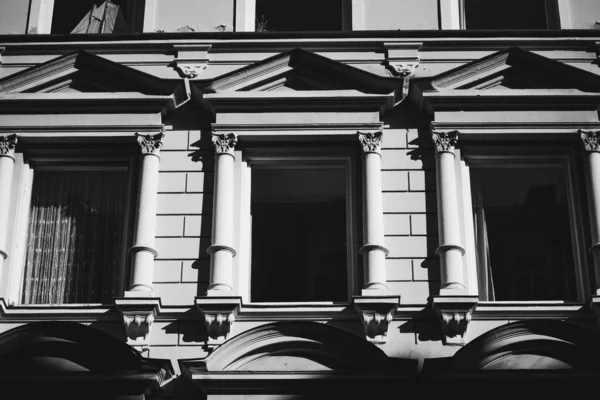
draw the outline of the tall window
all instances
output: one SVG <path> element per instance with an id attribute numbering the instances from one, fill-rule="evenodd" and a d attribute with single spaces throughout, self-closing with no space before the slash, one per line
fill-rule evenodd
<path id="1" fill-rule="evenodd" d="M 576 300 L 575 268 L 573 256 L 574 249 L 571 229 L 565 169 L 557 163 L 542 166 L 526 165 L 487 166 L 471 168 L 471 187 L 474 212 L 474 226 L 479 272 L 480 297 L 489 300 Z"/>
<path id="2" fill-rule="evenodd" d="M 61 34 L 104 33 L 130 33 L 142 31 L 144 1 L 136 0 L 54 0 L 54 7 L 52 16 L 51 33 Z"/>
<path id="3" fill-rule="evenodd" d="M 129 172 L 126 168 L 93 168 L 81 167 L 46 168 L 36 169 L 33 181 L 26 247 L 24 277 L 20 303 L 27 304 L 96 303 L 107 303 L 122 290 L 125 236 L 127 215 Z"/>
<path id="4" fill-rule="evenodd" d="M 251 301 L 347 301 L 348 295 L 347 255 L 348 247 L 346 193 L 346 173 L 342 165 L 289 165 L 285 166 L 268 165 L 253 167 L 251 182 L 252 264 Z"/>
<path id="5" fill-rule="evenodd" d="M 559 29 L 558 16 L 558 12 L 556 0 L 464 0 L 464 21 L 465 29 L 499 30 L 506 29 Z"/>

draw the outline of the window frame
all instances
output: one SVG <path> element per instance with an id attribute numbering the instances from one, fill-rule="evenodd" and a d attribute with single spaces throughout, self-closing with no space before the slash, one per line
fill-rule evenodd
<path id="1" fill-rule="evenodd" d="M 546 30 L 559 29 L 561 28 L 561 22 L 560 15 L 559 4 L 558 0 L 544 0 L 545 4 L 545 10 L 546 14 L 545 17 L 547 25 Z M 466 26 L 466 0 L 457 0 L 458 6 L 458 23 L 461 30 L 469 30 Z M 452 0 L 445 0 L 448 1 L 454 1 Z M 497 0 L 490 0 L 495 1 Z"/>
<path id="2" fill-rule="evenodd" d="M 358 159 L 353 150 L 323 146 L 316 149 L 293 149 L 289 147 L 282 149 L 244 149 L 235 151 L 235 188 L 236 208 L 235 217 L 239 224 L 235 232 L 234 242 L 238 253 L 234 260 L 234 269 L 237 273 L 236 289 L 244 304 L 253 305 L 299 305 L 303 306 L 318 305 L 346 305 L 352 303 L 352 297 L 357 289 L 358 277 L 359 217 L 359 199 L 357 195 Z M 251 251 L 252 247 L 251 204 L 251 179 L 252 165 L 258 165 L 262 168 L 285 166 L 310 166 L 317 169 L 320 165 L 338 165 L 345 170 L 346 204 L 346 223 L 347 251 L 347 301 L 342 303 L 330 301 L 286 302 L 253 302 L 251 298 Z"/>
<path id="3" fill-rule="evenodd" d="M 46 304 L 22 304 L 21 299 L 23 284 L 33 181 L 36 170 L 47 171 L 57 171 L 88 170 L 92 171 L 111 170 L 124 170 L 128 171 L 126 202 L 123 229 L 124 229 L 120 260 L 122 267 L 119 287 L 112 291 L 123 294 L 131 278 L 131 271 L 128 251 L 132 241 L 134 229 L 135 207 L 137 203 L 137 189 L 139 185 L 139 161 L 131 146 L 131 151 L 124 149 L 115 151 L 110 144 L 101 150 L 90 146 L 79 146 L 71 148 L 61 147 L 50 150 L 35 146 L 15 153 L 18 166 L 13 174 L 14 189 L 11 194 L 12 200 L 16 206 L 14 220 L 9 222 L 9 229 L 12 221 L 14 235 L 11 243 L 7 246 L 11 251 L 11 256 L 8 265 L 8 284 L 5 288 L 7 304 L 24 307 L 39 306 L 46 306 Z M 71 306 L 92 305 L 87 303 L 64 303 L 63 306 Z M 104 303 L 94 303 L 93 305 L 104 305 Z"/>
<path id="4" fill-rule="evenodd" d="M 584 196 L 581 192 L 583 173 L 578 167 L 578 161 L 575 150 L 572 146 L 554 146 L 542 147 L 526 146 L 518 144 L 513 146 L 491 144 L 487 146 L 465 144 L 463 140 L 462 146 L 455 149 L 455 162 L 459 202 L 459 213 L 461 236 L 466 252 L 463 258 L 463 269 L 465 273 L 465 282 L 468 294 L 480 296 L 479 269 L 476 260 L 477 247 L 475 241 L 470 172 L 471 166 L 489 168 L 508 166 L 531 165 L 541 166 L 548 165 L 554 166 L 561 165 L 564 172 L 572 238 L 572 245 L 576 290 L 578 303 L 584 302 L 589 296 L 591 292 L 589 285 L 590 281 L 587 252 L 585 246 L 586 241 L 583 200 Z M 511 301 L 488 301 L 495 304 L 504 303 L 572 303 L 572 301 L 558 300 L 513 300 Z M 488 302 L 480 298 L 480 302 Z"/>

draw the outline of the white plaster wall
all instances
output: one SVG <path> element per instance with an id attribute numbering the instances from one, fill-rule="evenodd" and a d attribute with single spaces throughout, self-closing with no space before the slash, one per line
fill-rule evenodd
<path id="1" fill-rule="evenodd" d="M 559 8 L 561 28 L 564 29 L 600 29 L 600 24 L 596 25 L 596 21 L 600 23 L 600 1 L 596 0 L 559 0 Z"/>
<path id="2" fill-rule="evenodd" d="M 25 34 L 26 31 L 29 7 L 29 1 L 25 0 L 0 0 L 0 34 Z"/>
<path id="3" fill-rule="evenodd" d="M 218 31 L 220 26 L 227 31 L 233 31 L 234 23 L 234 0 L 156 0 L 155 11 L 154 30 L 161 30 L 167 32 L 174 32 L 183 27 L 188 26 L 196 32 L 211 32 Z"/>
<path id="4" fill-rule="evenodd" d="M 363 0 L 363 10 L 364 30 L 420 30 L 439 29 L 438 4 L 438 0 Z"/>

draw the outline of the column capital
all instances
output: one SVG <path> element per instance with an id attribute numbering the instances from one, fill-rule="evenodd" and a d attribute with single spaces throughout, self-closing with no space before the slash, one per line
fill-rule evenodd
<path id="1" fill-rule="evenodd" d="M 591 152 L 600 152 L 600 131 L 587 131 L 579 129 L 578 132 L 583 144 L 586 151 Z"/>
<path id="2" fill-rule="evenodd" d="M 212 134 L 212 142 L 215 148 L 216 154 L 225 154 L 234 155 L 235 146 L 237 145 L 237 136 L 233 133 L 226 134 Z"/>
<path id="3" fill-rule="evenodd" d="M 458 141 L 459 130 L 445 131 L 440 131 L 432 130 L 432 140 L 436 153 L 447 152 L 453 153 L 456 145 Z"/>
<path id="4" fill-rule="evenodd" d="M 6 156 L 14 159 L 15 148 L 18 141 L 18 137 L 15 133 L 10 135 L 0 135 L 0 156 Z"/>
<path id="5" fill-rule="evenodd" d="M 373 132 L 362 132 L 358 131 L 357 134 L 364 153 L 375 153 L 380 154 L 381 146 L 383 138 L 383 134 L 381 131 Z"/>
<path id="6" fill-rule="evenodd" d="M 137 140 L 141 148 L 142 154 L 146 155 L 150 154 L 151 155 L 159 156 L 160 149 L 163 144 L 162 140 L 165 135 L 163 131 L 155 134 L 148 134 L 144 135 L 142 134 L 136 133 Z"/>

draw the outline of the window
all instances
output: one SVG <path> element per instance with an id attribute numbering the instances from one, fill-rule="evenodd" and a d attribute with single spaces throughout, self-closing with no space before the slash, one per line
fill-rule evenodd
<path id="1" fill-rule="evenodd" d="M 468 148 L 461 152 L 470 186 L 470 199 L 466 199 L 473 211 L 465 210 L 465 224 L 471 224 L 472 229 L 464 229 L 467 233 L 466 243 L 471 243 L 476 267 L 479 297 L 482 301 L 538 301 L 551 300 L 574 301 L 580 300 L 586 295 L 584 285 L 586 273 L 584 251 L 580 246 L 582 242 L 581 222 L 573 156 L 564 152 L 543 155 L 532 153 L 515 154 L 511 151 L 504 154 L 479 152 Z"/>
<path id="2" fill-rule="evenodd" d="M 99 157 L 97 148 L 93 153 L 82 148 L 76 151 L 57 151 L 52 154 L 37 148 L 32 148 L 16 160 L 23 162 L 18 169 L 20 185 L 17 194 L 21 209 L 18 213 L 12 270 L 13 282 L 10 295 L 13 302 L 22 304 L 111 303 L 114 297 L 122 295 L 125 281 L 127 245 L 129 241 L 132 198 L 132 157 L 122 155 Z"/>
<path id="3" fill-rule="evenodd" d="M 463 0 L 464 9 L 463 20 L 464 29 L 480 29 L 484 30 L 513 29 L 559 29 L 557 4 L 556 0 L 503 0 L 499 1 L 487 0 Z"/>
<path id="4" fill-rule="evenodd" d="M 256 12 L 255 10 L 256 22 L 255 31 L 342 31 L 345 27 L 350 25 L 349 17 L 348 8 L 345 0 L 303 0 L 299 1 L 263 0 L 256 0 Z"/>
<path id="5" fill-rule="evenodd" d="M 250 273 L 250 302 L 347 302 L 352 293 L 352 275 L 354 259 L 354 226 L 353 177 L 352 156 L 319 156 L 289 155 L 284 157 L 259 155 L 253 151 L 248 151 L 244 158 L 247 173 L 249 208 L 249 233 L 248 254 Z M 239 257 L 245 257 L 243 249 Z"/>
<path id="6" fill-rule="evenodd" d="M 142 31 L 144 1 L 134 0 L 54 0 L 50 33 L 57 34 L 106 33 L 130 33 Z"/>

